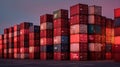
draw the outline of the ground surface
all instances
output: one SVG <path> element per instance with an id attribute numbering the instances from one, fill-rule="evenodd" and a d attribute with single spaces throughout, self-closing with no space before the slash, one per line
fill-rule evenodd
<path id="1" fill-rule="evenodd" d="M 33 60 L 14 60 L 10 59 L 4 60 L 6 59 L 0 59 L 0 67 L 120 67 L 120 63 L 112 61 L 55 61 L 51 60 L 47 61 Z"/>

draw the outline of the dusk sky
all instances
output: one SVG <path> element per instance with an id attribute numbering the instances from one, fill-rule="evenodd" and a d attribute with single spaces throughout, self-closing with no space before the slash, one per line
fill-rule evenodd
<path id="1" fill-rule="evenodd" d="M 35 25 L 39 25 L 40 23 L 40 15 L 42 15 L 48 13 L 52 14 L 53 12 L 53 11 L 57 10 L 61 8 L 64 9 L 68 9 L 69 11 L 70 7 L 71 6 L 79 3 L 91 5 L 95 5 L 102 6 L 102 15 L 107 17 L 110 18 L 114 18 L 114 8 L 119 8 L 120 6 L 120 0 L 0 0 L 0 34 L 2 34 L 5 27 L 6 28 L 12 26 L 16 24 L 18 24 L 25 21 L 29 22 L 33 22 Z"/>

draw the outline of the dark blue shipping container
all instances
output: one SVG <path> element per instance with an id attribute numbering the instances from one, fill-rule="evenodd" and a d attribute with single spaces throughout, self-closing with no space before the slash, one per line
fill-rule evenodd
<path id="1" fill-rule="evenodd" d="M 69 52 L 69 45 L 67 44 L 57 44 L 59 45 L 54 45 L 54 52 Z"/>
<path id="2" fill-rule="evenodd" d="M 35 25 L 33 26 L 32 26 L 29 28 L 29 32 L 40 32 L 40 26 Z"/>
<path id="3" fill-rule="evenodd" d="M 112 50 L 112 45 L 110 44 L 106 44 L 106 48 L 105 46 L 106 52 L 111 52 Z"/>
<path id="4" fill-rule="evenodd" d="M 88 27 L 88 33 L 91 34 L 101 34 L 102 30 L 101 31 L 101 27 L 102 26 L 98 25 L 89 24 Z"/>
<path id="5" fill-rule="evenodd" d="M 63 43 L 68 44 L 69 42 L 69 37 L 67 36 L 61 36 L 61 43 Z"/>
<path id="6" fill-rule="evenodd" d="M 43 45 L 41 46 L 40 47 L 40 52 L 53 52 L 53 45 Z"/>
<path id="7" fill-rule="evenodd" d="M 95 25 L 89 24 L 88 27 L 88 33 L 90 34 L 94 34 L 95 31 L 94 26 Z"/>
<path id="8" fill-rule="evenodd" d="M 115 18 L 114 27 L 120 27 L 120 18 Z"/>

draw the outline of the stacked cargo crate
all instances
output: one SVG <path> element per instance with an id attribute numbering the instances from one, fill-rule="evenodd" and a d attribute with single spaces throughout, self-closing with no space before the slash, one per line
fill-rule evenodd
<path id="1" fill-rule="evenodd" d="M 1 33 L 0 35 L 0 58 L 3 58 L 4 54 L 3 55 L 3 51 L 4 47 L 3 49 L 4 44 L 3 46 L 4 37 Z"/>
<path id="2" fill-rule="evenodd" d="M 88 5 L 84 4 L 76 4 L 78 5 L 71 6 L 70 9 L 70 60 L 82 60 L 80 61 L 85 60 L 87 60 L 88 44 L 88 37 L 87 32 L 88 34 L 87 30 L 88 16 Z"/>
<path id="3" fill-rule="evenodd" d="M 20 47 L 21 59 L 28 59 L 29 57 L 29 30 L 30 26 L 34 25 L 33 24 L 28 22 L 24 22 L 20 24 Z"/>
<path id="4" fill-rule="evenodd" d="M 4 58 L 7 59 L 8 57 L 8 51 L 9 39 L 9 29 L 7 28 L 5 29 L 4 30 Z"/>
<path id="5" fill-rule="evenodd" d="M 68 10 L 62 9 L 60 9 L 53 12 L 54 16 L 53 20 L 54 18 L 54 60 L 68 60 L 69 58 L 69 27 L 68 14 Z"/>
<path id="6" fill-rule="evenodd" d="M 15 28 L 11 27 L 9 29 L 9 39 L 8 52 L 8 57 L 9 59 L 13 59 L 14 57 L 14 29 Z"/>
<path id="7" fill-rule="evenodd" d="M 20 59 L 20 25 L 14 25 L 14 59 Z"/>
<path id="8" fill-rule="evenodd" d="M 105 54 L 106 60 L 111 60 L 112 58 L 112 43 L 114 35 L 113 32 L 113 20 L 108 18 L 106 20 L 106 41 L 105 50 Z"/>
<path id="9" fill-rule="evenodd" d="M 101 54 L 102 56 L 102 50 L 101 49 L 103 45 L 102 43 L 101 45 L 101 32 L 102 34 L 101 30 L 102 32 L 101 27 L 101 20 L 102 8 L 99 6 L 92 5 L 94 6 L 89 6 L 89 17 L 88 21 L 89 19 L 88 24 L 88 34 L 89 34 L 88 38 L 89 52 L 88 51 L 89 56 L 89 60 L 101 60 L 102 59 Z"/>
<path id="10" fill-rule="evenodd" d="M 102 32 L 101 37 L 101 41 L 102 45 L 101 49 L 102 51 L 101 50 L 102 54 L 101 58 L 102 56 L 101 60 L 104 60 L 105 58 L 105 51 L 106 39 L 106 17 L 102 16 L 101 17 L 101 28 L 102 26 L 101 30 L 101 34 Z"/>
<path id="11" fill-rule="evenodd" d="M 42 15 L 40 18 L 40 59 L 43 60 L 49 60 L 53 59 L 53 15 L 49 14 L 44 14 L 46 15 Z"/>
<path id="12" fill-rule="evenodd" d="M 114 56 L 114 60 L 116 61 L 120 61 L 120 8 L 116 8 L 118 9 L 115 9 L 114 13 L 115 17 L 114 15 L 115 20 L 114 25 L 114 33 L 115 39 L 113 48 L 114 47 L 113 51 L 114 53 L 113 52 Z"/>
<path id="13" fill-rule="evenodd" d="M 40 57 L 40 26 L 34 25 L 35 26 L 31 26 L 29 29 L 29 58 L 32 59 L 39 59 Z"/>

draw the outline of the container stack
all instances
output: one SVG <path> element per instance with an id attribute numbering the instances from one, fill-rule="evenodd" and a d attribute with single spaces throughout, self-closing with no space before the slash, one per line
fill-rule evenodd
<path id="1" fill-rule="evenodd" d="M 31 26 L 29 29 L 29 58 L 32 59 L 39 59 L 40 57 L 40 26 L 34 25 L 35 26 Z"/>
<path id="2" fill-rule="evenodd" d="M 9 39 L 9 29 L 7 28 L 5 29 L 4 30 L 4 58 L 7 59 L 8 57 L 8 51 Z"/>
<path id="3" fill-rule="evenodd" d="M 52 60 L 53 58 L 53 15 L 49 14 L 45 14 L 45 15 L 40 16 L 40 59 L 43 60 Z"/>
<path id="4" fill-rule="evenodd" d="M 120 61 L 120 8 L 116 8 L 118 9 L 115 9 L 114 13 L 115 17 L 114 15 L 115 19 L 114 28 L 114 33 L 115 39 L 113 48 L 114 47 L 113 51 L 114 53 L 113 52 L 114 56 L 114 60 L 116 61 Z"/>
<path id="5" fill-rule="evenodd" d="M 105 50 L 106 40 L 106 17 L 102 16 L 101 17 L 101 28 L 102 26 L 101 30 L 101 34 L 102 32 L 101 37 L 101 41 L 102 45 L 101 50 L 102 50 L 101 53 L 102 51 L 102 55 L 101 58 L 102 56 L 101 60 L 105 60 L 105 52 L 106 54 Z"/>
<path id="6" fill-rule="evenodd" d="M 29 29 L 33 24 L 28 22 L 24 22 L 20 24 L 20 49 L 21 59 L 28 59 L 29 57 Z"/>
<path id="7" fill-rule="evenodd" d="M 106 41 L 105 50 L 105 54 L 106 60 L 111 60 L 112 58 L 112 47 L 114 34 L 113 33 L 113 20 L 108 18 L 106 20 Z"/>
<path id="8" fill-rule="evenodd" d="M 88 37 L 87 32 L 88 34 L 87 30 L 88 16 L 88 5 L 84 4 L 76 4 L 78 5 L 71 6 L 70 9 L 70 60 L 81 60 L 82 61 L 87 60 L 88 45 Z"/>
<path id="9" fill-rule="evenodd" d="M 15 28 L 11 27 L 9 29 L 9 39 L 8 52 L 8 57 L 9 59 L 13 59 L 14 57 L 14 29 Z"/>
<path id="10" fill-rule="evenodd" d="M 3 55 L 3 51 L 4 47 L 3 49 L 4 44 L 3 46 L 4 42 L 3 44 L 4 40 L 4 37 L 1 33 L 0 36 L 0 58 L 3 58 L 4 54 Z"/>
<path id="11" fill-rule="evenodd" d="M 101 54 L 102 56 L 102 48 L 103 44 L 101 42 L 101 32 L 102 34 L 101 30 L 102 32 L 101 27 L 101 18 L 102 10 L 101 6 L 97 6 L 93 5 L 94 6 L 89 6 L 89 17 L 88 21 L 89 19 L 88 24 L 88 35 L 89 33 L 88 38 L 89 52 L 88 51 L 89 56 L 88 54 L 89 58 L 89 60 L 101 60 L 102 58 Z"/>
<path id="12" fill-rule="evenodd" d="M 20 59 L 20 25 L 14 25 L 14 59 Z"/>
<path id="13" fill-rule="evenodd" d="M 62 9 L 60 9 L 53 12 L 54 16 L 53 20 L 54 18 L 54 60 L 68 60 L 69 58 L 69 27 L 68 14 L 68 10 Z"/>

